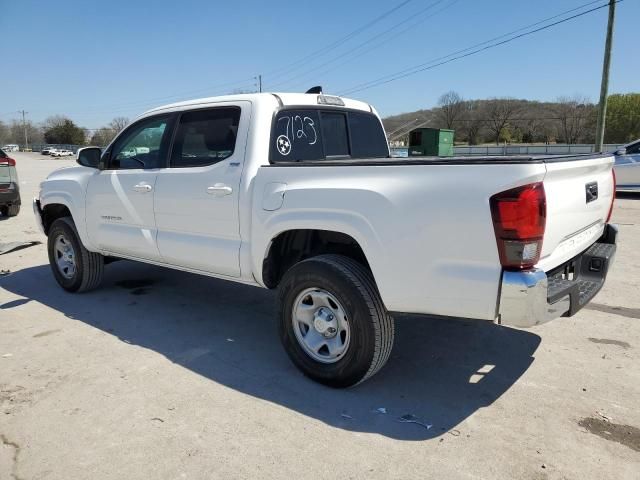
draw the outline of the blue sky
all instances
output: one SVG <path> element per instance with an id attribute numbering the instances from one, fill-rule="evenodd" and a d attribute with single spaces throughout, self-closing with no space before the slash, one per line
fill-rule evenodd
<path id="1" fill-rule="evenodd" d="M 583 4 L 589 0 L 415 0 L 407 0 L 238 1 L 101 1 L 58 0 L 54 2 L 0 0 L 1 56 L 4 70 L 0 78 L 0 120 L 8 121 L 24 108 L 36 123 L 53 114 L 65 114 L 86 128 L 98 128 L 116 116 L 134 117 L 149 108 L 179 100 L 255 89 L 254 76 L 262 72 L 264 88 L 279 91 L 301 91 L 321 83 L 327 93 L 341 93 L 357 85 L 484 41 Z M 434 106 L 440 94 L 453 89 L 466 98 L 510 97 L 551 100 L 563 95 L 583 95 L 594 101 L 598 99 L 607 12 L 605 8 L 572 21 L 467 58 L 351 95 L 374 104 L 383 116 Z M 610 92 L 640 92 L 639 42 L 637 33 L 640 0 L 626 0 L 618 4 Z M 400 4 L 399 8 L 367 28 L 361 28 Z M 339 45 L 330 45 L 354 31 L 358 32 Z"/>

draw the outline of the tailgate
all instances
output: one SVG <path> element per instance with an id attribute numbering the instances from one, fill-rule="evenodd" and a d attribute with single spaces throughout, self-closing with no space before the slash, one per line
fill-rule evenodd
<path id="1" fill-rule="evenodd" d="M 547 172 L 544 179 L 547 207 L 547 217 L 541 257 L 537 267 L 548 271 L 572 258 L 585 250 L 602 235 L 615 191 L 612 174 L 614 158 L 610 155 L 583 159 L 557 159 L 547 160 L 546 165 Z"/>

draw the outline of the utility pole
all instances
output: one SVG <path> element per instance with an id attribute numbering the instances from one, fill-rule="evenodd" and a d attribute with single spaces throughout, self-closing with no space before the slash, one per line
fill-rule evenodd
<path id="1" fill-rule="evenodd" d="M 25 116 L 28 112 L 27 112 L 23 110 L 17 112 L 22 114 L 22 120 L 24 133 L 25 143 L 25 150 L 29 149 L 28 148 L 28 138 L 27 129 L 26 125 Z"/>
<path id="2" fill-rule="evenodd" d="M 595 152 L 602 152 L 604 137 L 606 116 L 609 78 L 612 45 L 615 15 L 615 6 L 618 0 L 610 0 L 609 5 L 609 10 L 607 30 L 602 75 L 600 96 L 597 121 Z"/>
<path id="3" fill-rule="evenodd" d="M 262 92 L 262 75 L 260 74 L 256 77 L 258 84 L 258 91 L 261 92 Z"/>

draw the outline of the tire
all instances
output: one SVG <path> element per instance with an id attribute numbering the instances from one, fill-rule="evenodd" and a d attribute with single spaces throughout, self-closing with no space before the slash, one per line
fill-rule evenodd
<path id="1" fill-rule="evenodd" d="M 353 386 L 371 377 L 383 367 L 389 358 L 394 340 L 394 321 L 385 308 L 371 273 L 359 263 L 346 256 L 328 254 L 310 258 L 295 265 L 286 272 L 279 286 L 278 299 L 279 336 L 286 351 L 294 364 L 306 375 L 316 381 L 334 388 L 343 388 Z M 308 314 L 312 320 L 299 321 Z M 333 343 L 333 348 L 329 349 L 329 342 Z M 314 347 L 325 342 L 319 349 Z M 335 335 L 327 340 L 326 335 Z"/>
<path id="2" fill-rule="evenodd" d="M 104 260 L 102 255 L 87 250 L 82 244 L 72 219 L 67 216 L 54 221 L 50 228 L 48 236 L 48 253 L 50 265 L 55 279 L 62 288 L 70 292 L 84 292 L 97 288 L 102 281 L 104 266 Z"/>
<path id="3" fill-rule="evenodd" d="M 6 215 L 9 217 L 13 217 L 18 215 L 20 211 L 20 205 L 14 204 L 6 208 Z"/>

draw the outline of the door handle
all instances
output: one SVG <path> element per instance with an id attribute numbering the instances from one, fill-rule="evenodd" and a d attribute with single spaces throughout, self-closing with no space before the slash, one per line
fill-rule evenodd
<path id="1" fill-rule="evenodd" d="M 151 185 L 144 183 L 140 183 L 138 184 L 137 184 L 133 187 L 134 191 L 141 193 L 147 193 L 151 191 L 152 191 L 153 187 Z"/>
<path id="2" fill-rule="evenodd" d="M 207 193 L 219 197 L 228 195 L 232 193 L 233 189 L 225 184 L 217 183 L 212 186 L 207 187 Z"/>

